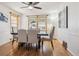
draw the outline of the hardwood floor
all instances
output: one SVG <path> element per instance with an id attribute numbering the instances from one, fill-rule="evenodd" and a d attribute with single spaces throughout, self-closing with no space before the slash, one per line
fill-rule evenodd
<path id="1" fill-rule="evenodd" d="M 54 44 L 54 51 L 52 47 L 51 48 L 51 43 L 46 41 L 47 42 L 44 42 L 43 50 L 41 46 L 40 50 L 39 48 L 37 52 L 35 48 L 30 48 L 29 52 L 27 48 L 26 50 L 25 47 L 23 47 L 18 50 L 17 47 L 17 43 L 15 42 L 13 46 L 12 46 L 11 42 L 8 43 L 2 46 L 0 46 L 0 55 L 3 56 L 7 56 L 5 55 L 10 56 L 67 56 L 71 55 L 68 51 L 67 52 L 59 42 L 58 40 L 53 40 Z"/>

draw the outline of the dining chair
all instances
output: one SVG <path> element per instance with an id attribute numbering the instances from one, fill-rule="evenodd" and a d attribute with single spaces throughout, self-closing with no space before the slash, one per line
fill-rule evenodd
<path id="1" fill-rule="evenodd" d="M 19 30 L 18 31 L 18 49 L 21 45 L 26 44 L 27 44 L 27 34 L 26 30 L 22 29 L 21 29 Z"/>
<path id="2" fill-rule="evenodd" d="M 12 46 L 16 40 L 17 41 L 18 41 L 18 37 L 17 28 L 15 27 L 11 27 L 11 33 L 10 33 L 13 37 L 14 38 L 10 39 L 12 42 Z"/>
<path id="3" fill-rule="evenodd" d="M 53 38 L 55 29 L 54 25 L 53 28 L 48 36 L 43 36 L 45 35 L 41 36 L 42 47 L 43 49 L 43 42 L 46 41 L 50 41 L 51 43 L 52 48 L 54 49 L 53 42 Z"/>
<path id="4" fill-rule="evenodd" d="M 36 49 L 37 51 L 38 40 L 37 35 L 39 31 L 34 29 L 30 30 L 28 30 L 28 44 L 36 44 Z"/>

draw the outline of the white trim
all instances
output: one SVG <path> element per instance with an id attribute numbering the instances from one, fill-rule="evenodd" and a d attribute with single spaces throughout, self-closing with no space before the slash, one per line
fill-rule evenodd
<path id="1" fill-rule="evenodd" d="M 6 41 L 2 43 L 0 43 L 0 47 L 1 46 L 11 41 L 9 40 Z"/>
<path id="2" fill-rule="evenodd" d="M 71 50 L 67 48 L 68 52 L 72 55 L 70 56 L 75 56 L 75 55 Z M 62 45 L 62 41 L 61 40 L 57 40 L 61 43 Z"/>
<path id="3" fill-rule="evenodd" d="M 67 49 L 71 55 L 71 56 L 75 56 L 75 55 L 71 50 L 67 48 Z"/>

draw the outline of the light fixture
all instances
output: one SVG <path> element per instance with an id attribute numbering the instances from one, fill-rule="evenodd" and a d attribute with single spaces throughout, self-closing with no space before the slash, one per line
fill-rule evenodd
<path id="1" fill-rule="evenodd" d="M 28 7 L 29 9 L 33 9 L 33 7 L 31 6 Z"/>

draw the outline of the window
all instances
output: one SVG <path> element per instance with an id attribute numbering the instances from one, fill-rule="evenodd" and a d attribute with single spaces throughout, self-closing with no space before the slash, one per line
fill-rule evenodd
<path id="1" fill-rule="evenodd" d="M 28 20 L 29 18 L 28 23 L 28 29 L 36 29 L 37 27 L 37 16 L 28 16 Z"/>
<path id="2" fill-rule="evenodd" d="M 47 15 L 40 15 L 38 16 L 28 16 L 28 29 L 40 29 L 40 32 L 47 32 Z"/>
<path id="3" fill-rule="evenodd" d="M 17 33 L 18 27 L 18 22 L 19 16 L 11 12 L 10 13 L 10 29 L 11 33 Z"/>
<path id="4" fill-rule="evenodd" d="M 40 30 L 40 32 L 47 32 L 47 16 L 38 16 L 38 27 Z"/>

